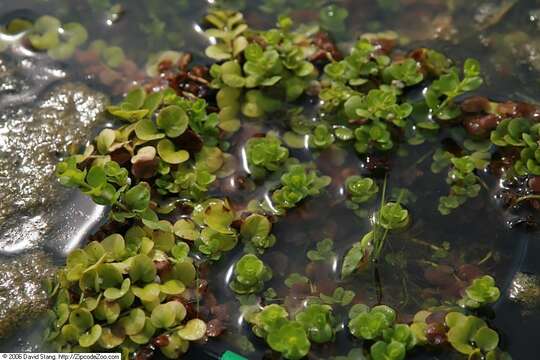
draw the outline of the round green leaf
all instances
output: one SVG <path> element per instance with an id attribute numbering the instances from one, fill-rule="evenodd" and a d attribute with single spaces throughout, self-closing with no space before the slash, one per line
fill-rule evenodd
<path id="1" fill-rule="evenodd" d="M 104 297 L 108 300 L 116 300 L 122 297 L 128 292 L 131 285 L 131 282 L 129 278 L 125 278 L 122 284 L 120 289 L 116 288 L 107 288 L 104 292 Z"/>
<path id="2" fill-rule="evenodd" d="M 181 261 L 185 259 L 188 255 L 190 250 L 190 248 L 188 244 L 184 242 L 180 242 L 174 246 L 171 250 L 172 255 L 176 260 Z"/>
<path id="3" fill-rule="evenodd" d="M 472 339 L 475 343 L 477 347 L 479 347 L 482 351 L 486 352 L 491 351 L 497 348 L 499 341 L 499 336 L 497 332 L 487 327 L 482 327 L 475 334 Z"/>
<path id="4" fill-rule="evenodd" d="M 193 241 L 197 239 L 199 235 L 199 232 L 196 228 L 195 224 L 189 219 L 179 219 L 174 225 L 174 233 L 180 238 Z"/>
<path id="5" fill-rule="evenodd" d="M 125 252 L 125 242 L 123 237 L 119 234 L 111 234 L 101 241 L 102 246 L 108 254 L 108 259 L 113 261 L 118 260 L 122 258 Z"/>
<path id="6" fill-rule="evenodd" d="M 141 254 L 132 258 L 131 266 L 128 271 L 129 275 L 133 283 L 139 282 L 148 283 L 153 282 L 155 278 L 157 273 L 153 262 L 148 256 Z"/>
<path id="7" fill-rule="evenodd" d="M 74 326 L 75 326 L 82 331 L 85 331 L 94 325 L 94 320 L 92 314 L 87 309 L 81 308 L 75 309 L 77 310 L 72 311 L 69 317 L 69 323 Z"/>
<path id="8" fill-rule="evenodd" d="M 157 150 L 160 157 L 166 162 L 170 164 L 179 164 L 184 162 L 189 159 L 189 154 L 187 151 L 183 150 L 176 151 L 173 142 L 167 139 L 161 139 L 157 146 Z"/>
<path id="9" fill-rule="evenodd" d="M 177 280 L 170 280 L 163 283 L 165 284 L 160 285 L 161 292 L 166 294 L 169 295 L 177 295 L 183 293 L 185 290 L 185 286 L 181 281 Z"/>
<path id="10" fill-rule="evenodd" d="M 78 340 L 81 334 L 81 331 L 75 326 L 71 324 L 67 324 L 62 327 L 61 332 L 62 335 L 64 339 L 68 342 L 74 343 L 78 342 Z"/>
<path id="11" fill-rule="evenodd" d="M 171 138 L 174 138 L 179 136 L 185 132 L 187 128 L 189 120 L 188 116 L 184 110 L 180 107 L 175 105 L 171 105 L 162 109 L 159 113 L 156 120 L 158 127 L 164 130 L 167 136 Z"/>
<path id="12" fill-rule="evenodd" d="M 166 134 L 160 133 L 153 121 L 145 118 L 138 121 L 135 126 L 135 133 L 137 137 L 141 140 L 148 141 L 160 139 L 166 136 L 164 135 Z"/>
<path id="13" fill-rule="evenodd" d="M 155 333 L 156 329 L 153 325 L 150 319 L 147 316 L 144 327 L 139 333 L 134 335 L 130 335 L 130 338 L 134 343 L 139 344 L 147 344 Z"/>
<path id="14" fill-rule="evenodd" d="M 159 298 L 160 290 L 160 285 L 155 283 L 154 283 L 146 285 L 144 288 L 134 287 L 132 287 L 131 290 L 135 296 L 139 298 L 144 301 L 150 302 L 154 301 Z"/>
<path id="15" fill-rule="evenodd" d="M 118 333 L 113 333 L 110 328 L 104 327 L 102 330 L 101 336 L 98 341 L 99 346 L 105 349 L 109 350 L 117 347 L 123 343 L 125 336 L 126 335 L 116 334 Z"/>
<path id="16" fill-rule="evenodd" d="M 120 318 L 118 323 L 122 326 L 124 330 L 126 335 L 134 335 L 140 332 L 144 327 L 146 319 L 144 311 L 138 308 L 133 308 L 130 312 L 128 316 Z"/>
<path id="17" fill-rule="evenodd" d="M 206 332 L 207 327 L 205 322 L 199 319 L 195 318 L 188 321 L 186 325 L 177 332 L 178 336 L 185 340 L 191 341 L 195 341 L 199 340 L 203 338 Z"/>
<path id="18" fill-rule="evenodd" d="M 175 324 L 176 320 L 176 307 L 179 302 L 173 301 L 167 303 L 161 304 L 157 306 L 152 310 L 151 317 L 151 321 L 153 325 L 157 328 L 170 328 Z"/>
<path id="19" fill-rule="evenodd" d="M 79 345 L 83 347 L 89 347 L 96 343 L 98 341 L 102 334 L 102 329 L 100 325 L 96 324 L 87 332 L 81 335 L 79 339 Z"/>
<path id="20" fill-rule="evenodd" d="M 123 281 L 123 277 L 121 271 L 115 266 L 111 264 L 100 264 L 97 269 L 101 282 L 100 286 L 103 288 L 113 288 L 121 285 Z"/>
<path id="21" fill-rule="evenodd" d="M 113 324 L 117 320 L 119 316 L 121 311 L 121 307 L 118 303 L 113 301 L 101 300 L 96 308 L 93 312 L 96 319 L 101 321 L 105 321 L 109 324 Z"/>

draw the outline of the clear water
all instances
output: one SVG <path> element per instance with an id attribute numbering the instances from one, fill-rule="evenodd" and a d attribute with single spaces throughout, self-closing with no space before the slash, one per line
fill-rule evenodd
<path id="1" fill-rule="evenodd" d="M 45 298 L 39 287 L 39 279 L 61 262 L 67 252 L 82 242 L 104 218 L 104 211 L 82 196 L 59 189 L 51 176 L 52 166 L 70 142 L 82 144 L 104 124 L 94 110 L 103 106 L 102 93 L 114 99 L 136 78 L 123 77 L 121 86 L 108 86 L 97 77 L 87 76 L 88 69 L 76 61 L 56 62 L 14 46 L 0 54 L 0 320 L 0 351 L 44 350 L 39 336 L 42 323 L 38 315 L 28 320 L 28 310 L 45 308 Z M 438 143 L 405 148 L 409 154 L 391 159 L 388 188 L 404 187 L 412 190 L 417 200 L 407 205 L 415 222 L 413 228 L 388 238 L 388 249 L 399 257 L 381 262 L 379 269 L 380 290 L 374 286 L 374 275 L 370 271 L 347 282 L 340 282 L 337 263 L 316 271 L 318 283 L 326 293 L 338 285 L 352 289 L 366 302 L 372 304 L 380 300 L 397 308 L 402 316 L 415 314 L 430 297 L 438 301 L 444 296 L 425 280 L 426 259 L 456 267 L 461 264 L 481 262 L 482 269 L 496 277 L 504 294 L 495 307 L 492 323 L 501 335 L 501 347 L 517 359 L 536 359 L 540 352 L 537 334 L 540 329 L 539 303 L 517 301 L 523 274 L 540 275 L 538 234 L 508 228 L 507 216 L 493 199 L 498 185 L 487 173 L 483 178 L 489 189 L 450 216 L 441 217 L 436 210 L 437 198 L 447 191 L 444 176 L 432 174 L 429 169 L 431 153 Z M 520 1 L 497 23 L 489 14 L 505 1 L 352 1 L 335 1 L 349 9 L 347 33 L 338 37 L 344 48 L 361 33 L 392 30 L 406 37 L 405 50 L 421 46 L 436 48 L 459 60 L 469 57 L 480 59 L 487 83 L 478 92 L 495 99 L 509 99 L 536 102 L 540 99 L 537 89 L 540 66 L 540 25 L 532 11 L 540 7 L 536 1 Z M 92 39 L 101 38 L 121 47 L 142 69 L 149 53 L 167 49 L 192 52 L 196 62 L 209 63 L 202 54 L 207 42 L 198 25 L 211 1 L 165 0 L 95 1 L 45 0 L 0 0 L 0 25 L 17 16 L 33 19 L 43 14 L 51 14 L 64 20 L 84 23 Z M 281 295 L 288 294 L 282 280 L 292 272 L 311 273 L 305 253 L 326 236 L 335 239 L 337 259 L 370 228 L 368 221 L 357 218 L 339 200 L 343 198 L 342 187 L 330 188 L 327 195 L 311 199 L 273 227 L 279 243 L 262 257 L 276 271 L 270 284 Z M 227 287 L 232 265 L 241 254 L 239 247 L 212 267 L 210 286 L 220 301 L 228 306 L 230 318 L 226 335 L 203 346 L 195 346 L 185 358 L 206 359 L 230 347 L 252 359 L 262 358 L 266 348 L 242 321 L 238 303 Z M 305 21 L 316 19 L 317 9 L 329 1 L 305 0 L 287 2 L 261 0 L 257 1 L 223 1 L 246 11 L 248 22 L 255 27 L 272 27 L 277 14 L 267 7 L 273 4 L 277 11 L 289 10 L 295 18 Z M 315 157 L 307 151 L 295 150 L 292 155 L 303 160 L 314 159 L 321 170 L 334 178 L 336 165 L 361 174 L 369 164 L 355 155 Z M 322 359 L 344 354 L 361 344 L 340 331 L 335 344 L 314 348 L 309 358 Z M 449 241 L 453 258 L 433 260 L 431 251 L 423 242 L 438 245 Z M 89 86 L 72 88 L 71 96 L 92 99 L 92 103 L 69 109 L 76 101 L 66 102 L 65 87 L 74 82 Z M 451 352 L 413 354 L 413 359 L 451 359 Z M 110 5 L 122 3 L 124 11 L 116 22 L 107 11 Z M 265 128 L 282 129 L 277 115 L 264 123 Z M 530 36 L 525 46 L 513 40 L 518 31 Z M 57 104 L 48 116 L 38 116 L 45 104 Z M 399 4 L 395 10 L 381 10 L 380 3 Z M 302 302 L 302 293 L 290 300 L 291 307 Z M 247 194 L 231 194 L 233 201 L 242 202 Z M 13 324 L 20 325 L 14 332 L 1 332 Z M 246 352 L 246 341 L 252 342 L 254 352 Z M 439 141 L 448 138 L 449 132 L 442 131 Z"/>

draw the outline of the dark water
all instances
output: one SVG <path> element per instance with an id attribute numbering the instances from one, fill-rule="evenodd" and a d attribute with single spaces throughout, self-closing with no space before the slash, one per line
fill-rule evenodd
<path id="1" fill-rule="evenodd" d="M 406 147 L 407 153 L 391 159 L 388 188 L 410 188 L 416 199 L 408 204 L 414 224 L 413 228 L 389 237 L 387 251 L 402 256 L 381 263 L 379 273 L 384 302 L 397 308 L 401 314 L 414 314 L 430 301 L 440 302 L 444 296 L 431 291 L 423 275 L 427 260 L 458 266 L 465 263 L 480 263 L 483 270 L 495 276 L 503 293 L 490 322 L 501 335 L 501 347 L 516 359 L 536 359 L 540 357 L 540 344 L 537 340 L 540 328 L 539 301 L 525 304 L 515 300 L 523 274 L 540 275 L 540 263 L 535 257 L 540 251 L 539 235 L 508 228 L 506 215 L 493 199 L 499 184 L 486 173 L 482 177 L 489 188 L 448 217 L 439 216 L 436 207 L 438 198 L 447 192 L 444 174 L 432 174 L 429 167 L 436 142 Z M 491 14 L 509 1 L 360 1 L 335 1 L 349 9 L 347 32 L 335 35 L 344 48 L 361 33 L 391 30 L 403 35 L 402 46 L 405 50 L 420 46 L 433 47 L 458 60 L 473 56 L 481 62 L 487 83 L 477 92 L 496 100 L 509 99 L 537 102 L 540 65 L 540 26 L 534 11 L 540 4 L 534 1 L 519 1 L 497 22 Z M 0 241 L 0 306 L 9 311 L 0 312 L 4 319 L 23 327 L 10 335 L 0 333 L 0 351 L 42 350 L 40 320 L 24 321 L 16 303 L 44 302 L 39 291 L 16 291 L 39 277 L 26 257 L 44 253 L 43 266 L 50 270 L 99 223 L 104 212 L 76 194 L 46 197 L 40 202 L 9 201 L 8 185 L 1 194 L 2 206 L 0 225 Z M 50 1 L 0 0 L 0 25 L 15 17 L 36 18 L 44 14 L 54 15 L 66 22 L 81 22 L 89 31 L 90 40 L 103 39 L 124 49 L 126 56 L 134 61 L 142 73 L 149 54 L 164 50 L 193 52 L 196 62 L 209 63 L 202 53 L 208 43 L 198 24 L 212 1 L 158 1 L 58 0 Z M 0 79 L 0 154 L 9 157 L 31 147 L 27 141 L 11 148 L 3 145 L 3 139 L 16 137 L 7 131 L 18 113 L 23 123 L 40 120 L 32 112 L 49 102 L 61 99 L 57 94 L 59 87 L 73 82 L 86 84 L 89 88 L 77 87 L 78 94 L 96 99 L 93 108 L 99 107 L 98 100 L 103 93 L 114 100 L 138 77 L 122 76 L 119 84 L 106 84 L 97 76 L 89 76 L 86 66 L 74 59 L 64 62 L 52 61 L 42 55 L 29 53 L 12 42 L 9 48 L 0 53 L 1 74 L 10 73 Z M 335 186 L 326 195 L 311 199 L 273 227 L 279 242 L 262 259 L 276 269 L 272 281 L 267 284 L 282 294 L 288 292 L 282 282 L 291 272 L 308 273 L 306 252 L 327 236 L 334 240 L 337 259 L 341 259 L 349 247 L 370 229 L 369 220 L 356 217 L 342 205 L 343 189 Z M 239 306 L 227 286 L 233 264 L 242 254 L 239 248 L 225 256 L 212 269 L 217 275 L 209 283 L 220 301 L 230 304 L 231 316 L 227 335 L 202 347 L 195 346 L 185 358 L 199 359 L 212 358 L 209 354 L 232 348 L 252 359 L 260 359 L 266 348 L 242 321 Z M 39 163 L 31 163 L 30 168 L 37 171 L 18 175 L 18 185 L 26 179 L 44 179 L 32 194 L 61 193 L 50 176 L 50 169 L 69 141 L 84 143 L 106 120 L 85 121 L 80 119 L 70 123 L 71 115 L 56 115 L 55 122 L 65 132 L 44 151 L 53 154 Z M 244 11 L 248 22 L 255 27 L 272 27 L 278 11 L 288 11 L 296 18 L 309 21 L 327 1 L 260 1 L 221 1 Z M 317 157 L 304 150 L 294 150 L 291 155 L 303 160 L 314 159 L 322 171 L 335 177 L 334 167 L 349 168 L 355 173 L 363 173 L 369 164 L 350 151 L 345 156 Z M 377 302 L 377 291 L 370 271 L 347 282 L 339 281 L 339 265 L 337 261 L 324 270 L 327 280 L 353 290 L 368 304 Z M 314 359 L 346 354 L 348 350 L 362 345 L 341 330 L 334 345 L 313 349 Z M 441 246 L 446 242 L 451 244 L 451 258 L 435 261 L 426 243 Z M 411 359 L 451 359 L 450 352 L 433 353 L 416 352 Z M 281 129 L 277 119 L 269 119 L 263 126 L 273 129 Z M 95 120 L 92 108 L 79 108 L 77 112 Z M 35 142 L 44 144 L 46 132 L 35 132 Z M 113 4 L 123 5 L 117 17 L 108 11 Z M 452 135 L 447 131 L 442 131 L 439 141 Z M 346 324 L 346 310 L 338 313 Z M 250 341 L 255 352 L 246 352 Z M 25 158 L 36 158 L 30 151 Z M 514 40 L 526 36 L 524 43 Z"/>

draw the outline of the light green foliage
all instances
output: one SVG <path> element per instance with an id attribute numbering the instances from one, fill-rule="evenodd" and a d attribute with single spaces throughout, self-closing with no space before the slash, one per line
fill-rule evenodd
<path id="1" fill-rule="evenodd" d="M 383 228 L 387 230 L 393 230 L 400 229 L 405 227 L 409 224 L 410 220 L 409 215 L 407 210 L 402 207 L 400 203 L 388 202 L 383 205 L 379 212 L 377 216 L 378 220 L 378 224 Z"/>
<path id="2" fill-rule="evenodd" d="M 457 68 L 452 68 L 438 79 L 433 82 L 425 93 L 425 99 L 427 104 L 437 118 L 444 120 L 448 120 L 453 119 L 460 115 L 461 111 L 454 101 L 455 98 L 467 92 L 477 89 L 483 82 L 480 73 L 480 64 L 475 59 L 467 59 L 464 64 L 463 71 L 463 79 L 460 79 Z"/>
<path id="3" fill-rule="evenodd" d="M 446 315 L 446 324 L 449 329 L 447 334 L 448 340 L 454 349 L 463 354 L 467 355 L 471 358 L 473 355 L 480 356 L 487 356 L 487 358 L 497 358 L 497 347 L 499 343 L 499 336 L 495 331 L 488 327 L 485 321 L 473 315 L 467 316 L 457 312 L 451 312 Z"/>
<path id="4" fill-rule="evenodd" d="M 260 292 L 264 286 L 264 282 L 270 280 L 272 276 L 272 273 L 269 267 L 264 264 L 256 255 L 250 254 L 246 254 L 235 264 L 234 271 L 234 279 L 230 282 L 229 286 L 236 294 L 246 294 Z"/>
<path id="5" fill-rule="evenodd" d="M 395 92 L 391 89 L 382 88 L 370 90 L 367 95 L 352 97 L 345 103 L 345 111 L 357 118 L 373 120 L 382 120 L 390 122 L 399 127 L 405 126 L 405 119 L 412 113 L 412 105 L 408 103 L 398 104 L 398 100 Z"/>
<path id="6" fill-rule="evenodd" d="M 74 250 L 68 255 L 65 267 L 59 269 L 56 288 L 51 295 L 53 306 L 50 328 L 46 339 L 59 351 L 114 350 L 128 352 L 133 352 L 132 343 L 143 345 L 149 343 L 155 335 L 168 331 L 168 337 L 178 330 L 177 335 L 186 342 L 198 340 L 204 336 L 206 325 L 202 320 L 196 320 L 198 324 L 193 324 L 191 319 L 185 326 L 181 325 L 186 315 L 186 308 L 174 297 L 183 294 L 187 286 L 194 286 L 195 275 L 186 277 L 190 267 L 194 271 L 193 260 L 186 256 L 180 260 L 171 253 L 172 247 L 164 246 L 163 237 L 169 235 L 173 244 L 175 240 L 170 223 L 168 227 L 170 232 L 145 227 L 133 226 L 123 235 L 113 234 L 98 242 L 91 242 L 83 248 Z M 154 261 L 169 262 L 172 271 L 158 274 Z M 187 346 L 183 346 L 181 353 L 187 351 Z"/>
<path id="7" fill-rule="evenodd" d="M 443 215 L 447 215 L 464 203 L 469 198 L 477 197 L 481 188 L 478 179 L 474 172 L 475 168 L 475 162 L 471 156 L 464 156 L 462 157 L 453 157 L 449 160 L 452 162 L 453 166 L 449 172 L 446 180 L 450 187 L 450 195 L 439 198 L 439 212 Z"/>
<path id="8" fill-rule="evenodd" d="M 383 77 L 386 81 L 400 81 L 399 87 L 410 86 L 415 85 L 419 83 L 423 80 L 423 75 L 420 69 L 419 65 L 415 60 L 411 59 L 406 59 L 401 62 L 397 62 L 393 63 L 388 67 L 384 70 Z"/>
<path id="9" fill-rule="evenodd" d="M 250 167 L 251 174 L 256 177 L 261 178 L 267 174 L 267 171 L 272 172 L 277 171 L 287 159 L 289 155 L 288 149 L 282 146 L 281 140 L 276 136 L 272 134 L 268 134 L 264 137 L 255 137 L 248 140 L 245 146 L 248 164 Z"/>
<path id="10" fill-rule="evenodd" d="M 363 177 L 355 175 L 347 178 L 345 184 L 346 189 L 349 195 L 352 202 L 356 204 L 361 204 L 367 202 L 371 200 L 378 194 L 379 188 L 376 182 L 372 179 L 368 177 Z"/>
<path id="11" fill-rule="evenodd" d="M 376 306 L 371 309 L 365 305 L 356 305 L 351 308 L 349 315 L 350 321 L 348 325 L 352 335 L 360 339 L 373 340 L 382 337 L 383 331 L 391 329 L 396 319 L 396 314 L 394 310 L 387 306 L 383 305 Z"/>
<path id="12" fill-rule="evenodd" d="M 494 303 L 499 299 L 500 295 L 500 291 L 496 285 L 494 278 L 488 275 L 487 275 L 474 279 L 471 285 L 470 285 L 465 289 L 465 293 L 463 297 L 460 301 L 460 304 L 466 307 L 471 308 L 476 308 L 490 304 Z"/>
<path id="13" fill-rule="evenodd" d="M 276 330 L 268 335 L 266 339 L 268 344 L 272 349 L 281 353 L 285 359 L 296 360 L 303 358 L 309 351 L 310 347 L 310 343 L 303 325 L 297 322 L 292 321 L 288 321 Z"/>
<path id="14" fill-rule="evenodd" d="M 330 341 L 334 338 L 335 332 L 334 328 L 336 324 L 335 320 L 332 314 L 332 307 L 327 305 L 314 304 L 310 304 L 303 310 L 296 314 L 295 320 L 301 324 L 302 324 L 310 340 L 317 343 L 325 343 Z"/>
<path id="15" fill-rule="evenodd" d="M 28 40 L 33 47 L 38 50 L 46 50 L 48 55 L 57 60 L 65 60 L 70 58 L 78 47 L 85 43 L 88 37 L 86 29 L 80 23 L 70 23 L 62 24 L 58 19 L 48 15 L 44 15 L 37 19 L 33 25 L 28 31 L 27 36 Z"/>
<path id="16" fill-rule="evenodd" d="M 323 149 L 327 148 L 334 143 L 335 139 L 334 135 L 331 130 L 329 126 L 325 124 L 319 124 L 314 127 L 309 137 L 309 144 L 310 148 L 319 149 Z"/>
<path id="17" fill-rule="evenodd" d="M 358 153 L 363 154 L 375 149 L 385 151 L 392 149 L 394 145 L 394 141 L 392 139 L 389 127 L 386 123 L 375 119 L 374 121 L 361 125 L 354 130 L 355 142 L 355 149 Z"/>
<path id="18" fill-rule="evenodd" d="M 309 320 L 313 320 L 313 316 L 305 315 L 301 316 L 304 320 L 303 324 L 296 320 L 290 320 L 288 312 L 280 305 L 273 304 L 265 307 L 257 313 L 252 319 L 254 333 L 258 336 L 263 337 L 272 349 L 281 353 L 284 358 L 292 360 L 297 360 L 303 358 L 309 351 L 311 345 L 305 327 L 306 326 L 313 332 L 319 324 L 314 324 Z"/>
<path id="19" fill-rule="evenodd" d="M 512 119 L 506 119 L 501 122 L 496 129 L 491 132 L 491 142 L 497 146 L 506 147 L 512 146 L 521 148 L 520 153 L 520 157 L 514 164 L 514 170 L 519 175 L 540 175 L 540 149 L 538 143 L 540 139 L 540 124 L 534 124 L 532 120 L 524 118 L 516 118 Z"/>
<path id="20" fill-rule="evenodd" d="M 236 245 L 238 241 L 238 232 L 230 226 L 235 218 L 235 213 L 228 201 L 219 199 L 209 199 L 196 205 L 192 215 L 192 219 L 198 226 L 200 230 L 200 235 L 195 243 L 199 251 L 215 260 L 219 259 L 223 252 L 232 250 Z"/>
<path id="21" fill-rule="evenodd" d="M 275 244 L 276 238 L 271 232 L 272 225 L 266 216 L 258 214 L 252 214 L 243 221 L 240 230 L 240 234 L 244 242 L 246 242 L 246 249 L 261 253 Z"/>
<path id="22" fill-rule="evenodd" d="M 239 56 L 248 44 L 247 39 L 242 35 L 248 28 L 244 21 L 242 13 L 220 10 L 214 10 L 207 15 L 205 19 L 213 27 L 205 31 L 206 35 L 217 40 L 217 44 L 209 46 L 206 50 L 206 55 L 211 58 L 217 60 L 227 60 Z"/>
<path id="23" fill-rule="evenodd" d="M 295 207 L 302 200 L 309 196 L 318 195 L 324 187 L 325 187 L 330 183 L 331 179 L 326 176 L 318 176 L 315 170 L 310 170 L 307 165 L 297 164 L 290 165 L 286 173 L 281 176 L 281 187 L 273 192 L 272 196 L 273 208 L 278 214 L 284 214 L 286 210 Z"/>

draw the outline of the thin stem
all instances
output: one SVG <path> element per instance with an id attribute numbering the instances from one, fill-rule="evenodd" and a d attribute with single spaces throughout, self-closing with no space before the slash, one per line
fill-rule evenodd
<path id="1" fill-rule="evenodd" d="M 515 202 L 516 204 L 520 202 L 533 199 L 540 200 L 540 195 L 531 195 L 533 194 L 529 195 L 522 196 L 516 199 Z"/>

